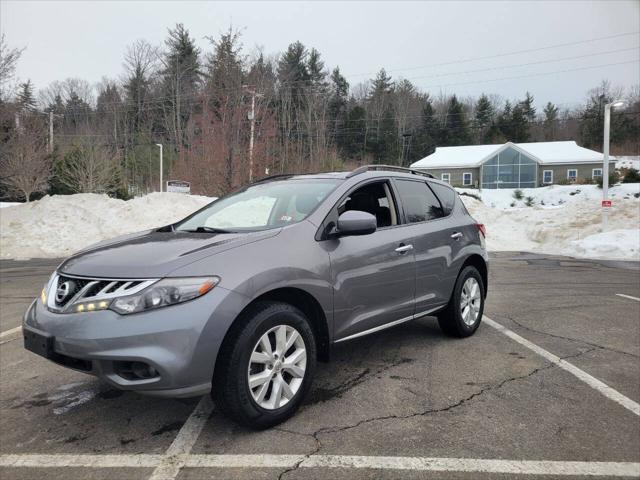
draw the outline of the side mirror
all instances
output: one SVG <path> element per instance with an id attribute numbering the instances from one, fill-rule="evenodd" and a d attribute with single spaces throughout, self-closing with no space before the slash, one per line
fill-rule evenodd
<path id="1" fill-rule="evenodd" d="M 355 210 L 349 210 L 340 215 L 338 219 L 336 235 L 339 236 L 344 236 L 367 235 L 376 231 L 377 227 L 377 220 L 375 216 L 367 212 Z"/>

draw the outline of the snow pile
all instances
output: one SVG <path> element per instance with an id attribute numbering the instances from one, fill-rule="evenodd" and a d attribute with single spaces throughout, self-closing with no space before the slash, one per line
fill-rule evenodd
<path id="1" fill-rule="evenodd" d="M 482 201 L 463 195 L 462 199 L 470 212 L 477 221 L 487 226 L 487 248 L 491 251 L 525 251 L 581 257 L 640 260 L 640 248 L 638 237 L 640 226 L 640 184 L 624 184 L 610 188 L 610 196 L 613 200 L 613 206 L 608 213 L 608 227 L 606 232 L 602 232 L 602 210 L 600 206 L 602 191 L 594 185 L 564 186 L 555 186 L 533 189 L 523 189 L 524 199 L 514 200 L 514 189 L 476 191 L 464 190 L 465 193 L 480 194 Z M 534 199 L 531 207 L 524 206 L 527 195 Z"/>
<path id="2" fill-rule="evenodd" d="M 162 226 L 179 220 L 213 200 L 209 197 L 193 196 L 175 193 L 154 193 L 127 201 L 111 198 L 106 195 L 88 194 L 45 196 L 41 200 L 0 209 L 0 257 L 18 259 L 47 257 L 51 258 L 67 256 L 92 244 L 120 235 Z"/>
<path id="3" fill-rule="evenodd" d="M 616 156 L 616 169 L 626 168 L 629 169 L 631 168 L 636 170 L 640 170 L 640 156 Z"/>
<path id="4" fill-rule="evenodd" d="M 572 246 L 578 254 L 577 256 L 591 256 L 611 258 L 621 258 L 634 257 L 637 259 L 640 254 L 640 229 L 634 230 L 614 230 L 592 235 L 580 240 L 575 240 L 571 242 Z"/>
<path id="5" fill-rule="evenodd" d="M 602 232 L 601 190 L 594 185 L 551 186 L 533 189 L 522 189 L 523 199 L 516 200 L 512 189 L 476 191 L 459 189 L 461 192 L 481 196 L 482 202 L 464 194 L 462 198 L 473 217 L 487 226 L 487 246 L 490 251 L 525 251 L 583 257 L 640 260 L 640 184 L 623 184 L 610 189 L 613 206 L 608 214 L 608 229 Z M 64 196 L 47 196 L 38 201 L 0 209 L 0 257 L 17 259 L 45 257 L 65 257 L 94 243 L 124 234 L 162 226 L 177 221 L 210 202 L 212 198 L 170 193 L 155 193 L 128 201 L 113 199 L 103 195 L 88 194 Z M 268 199 L 258 198 L 251 206 L 249 220 L 257 225 L 263 224 L 270 206 Z M 219 227 L 236 224 L 239 213 L 232 207 L 217 216 L 214 223 Z M 526 206 L 526 197 L 530 197 L 531 206 Z"/>
<path id="6" fill-rule="evenodd" d="M 5 208 L 14 206 L 21 205 L 21 203 L 17 202 L 0 202 L 0 208 Z"/>
<path id="7" fill-rule="evenodd" d="M 602 198 L 602 190 L 596 185 L 553 185 L 545 187 L 520 189 L 522 199 L 515 199 L 515 192 L 519 189 L 485 189 L 480 192 L 474 189 L 467 189 L 457 188 L 458 192 L 480 196 L 484 204 L 492 208 L 502 209 L 527 207 L 527 197 L 531 198 L 533 204 L 542 208 L 566 205 L 576 202 L 581 203 L 588 202 L 592 204 L 598 204 Z M 628 183 L 609 188 L 609 197 L 615 205 L 618 200 L 627 200 L 633 198 L 640 190 L 638 184 Z"/>

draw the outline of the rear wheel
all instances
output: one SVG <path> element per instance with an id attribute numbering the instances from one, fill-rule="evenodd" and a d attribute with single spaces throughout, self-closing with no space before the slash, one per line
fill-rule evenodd
<path id="1" fill-rule="evenodd" d="M 277 302 L 261 302 L 244 315 L 239 328 L 221 349 L 214 377 L 212 394 L 215 402 L 223 412 L 238 422 L 254 428 L 267 428 L 282 422 L 292 416 L 299 407 L 311 385 L 316 363 L 316 347 L 313 332 L 308 320 L 302 312 L 288 304 Z"/>
<path id="2" fill-rule="evenodd" d="M 472 266 L 467 266 L 460 273 L 456 282 L 450 302 L 444 310 L 438 314 L 438 321 L 441 328 L 444 332 L 452 336 L 461 337 L 467 337 L 473 334 L 479 326 L 482 318 L 483 313 L 485 296 L 484 294 L 485 290 L 482 277 L 476 268 Z"/>

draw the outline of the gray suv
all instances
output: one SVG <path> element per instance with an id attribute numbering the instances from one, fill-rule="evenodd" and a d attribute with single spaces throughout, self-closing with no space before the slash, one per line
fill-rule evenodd
<path id="1" fill-rule="evenodd" d="M 175 224 L 102 242 L 70 257 L 59 266 L 23 318 L 24 347 L 63 366 L 96 375 L 117 388 L 166 397 L 198 396 L 211 392 L 218 407 L 235 420 L 255 428 L 270 427 L 293 415 L 311 387 L 317 360 L 328 361 L 333 344 L 344 342 L 428 315 L 437 316 L 441 328 L 451 336 L 470 337 L 480 325 L 487 288 L 487 255 L 484 244 L 484 226 L 475 222 L 452 187 L 414 171 L 384 166 L 368 166 L 349 172 L 269 177 L 217 200 Z"/>

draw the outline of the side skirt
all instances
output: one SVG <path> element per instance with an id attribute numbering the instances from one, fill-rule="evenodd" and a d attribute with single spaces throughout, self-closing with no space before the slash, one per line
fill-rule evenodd
<path id="1" fill-rule="evenodd" d="M 446 303 L 445 305 L 441 305 L 425 311 L 399 319 L 367 330 L 353 334 L 335 341 L 334 343 L 338 343 L 350 340 L 357 338 L 380 331 L 403 323 L 423 317 L 433 313 L 446 307 Z"/>

